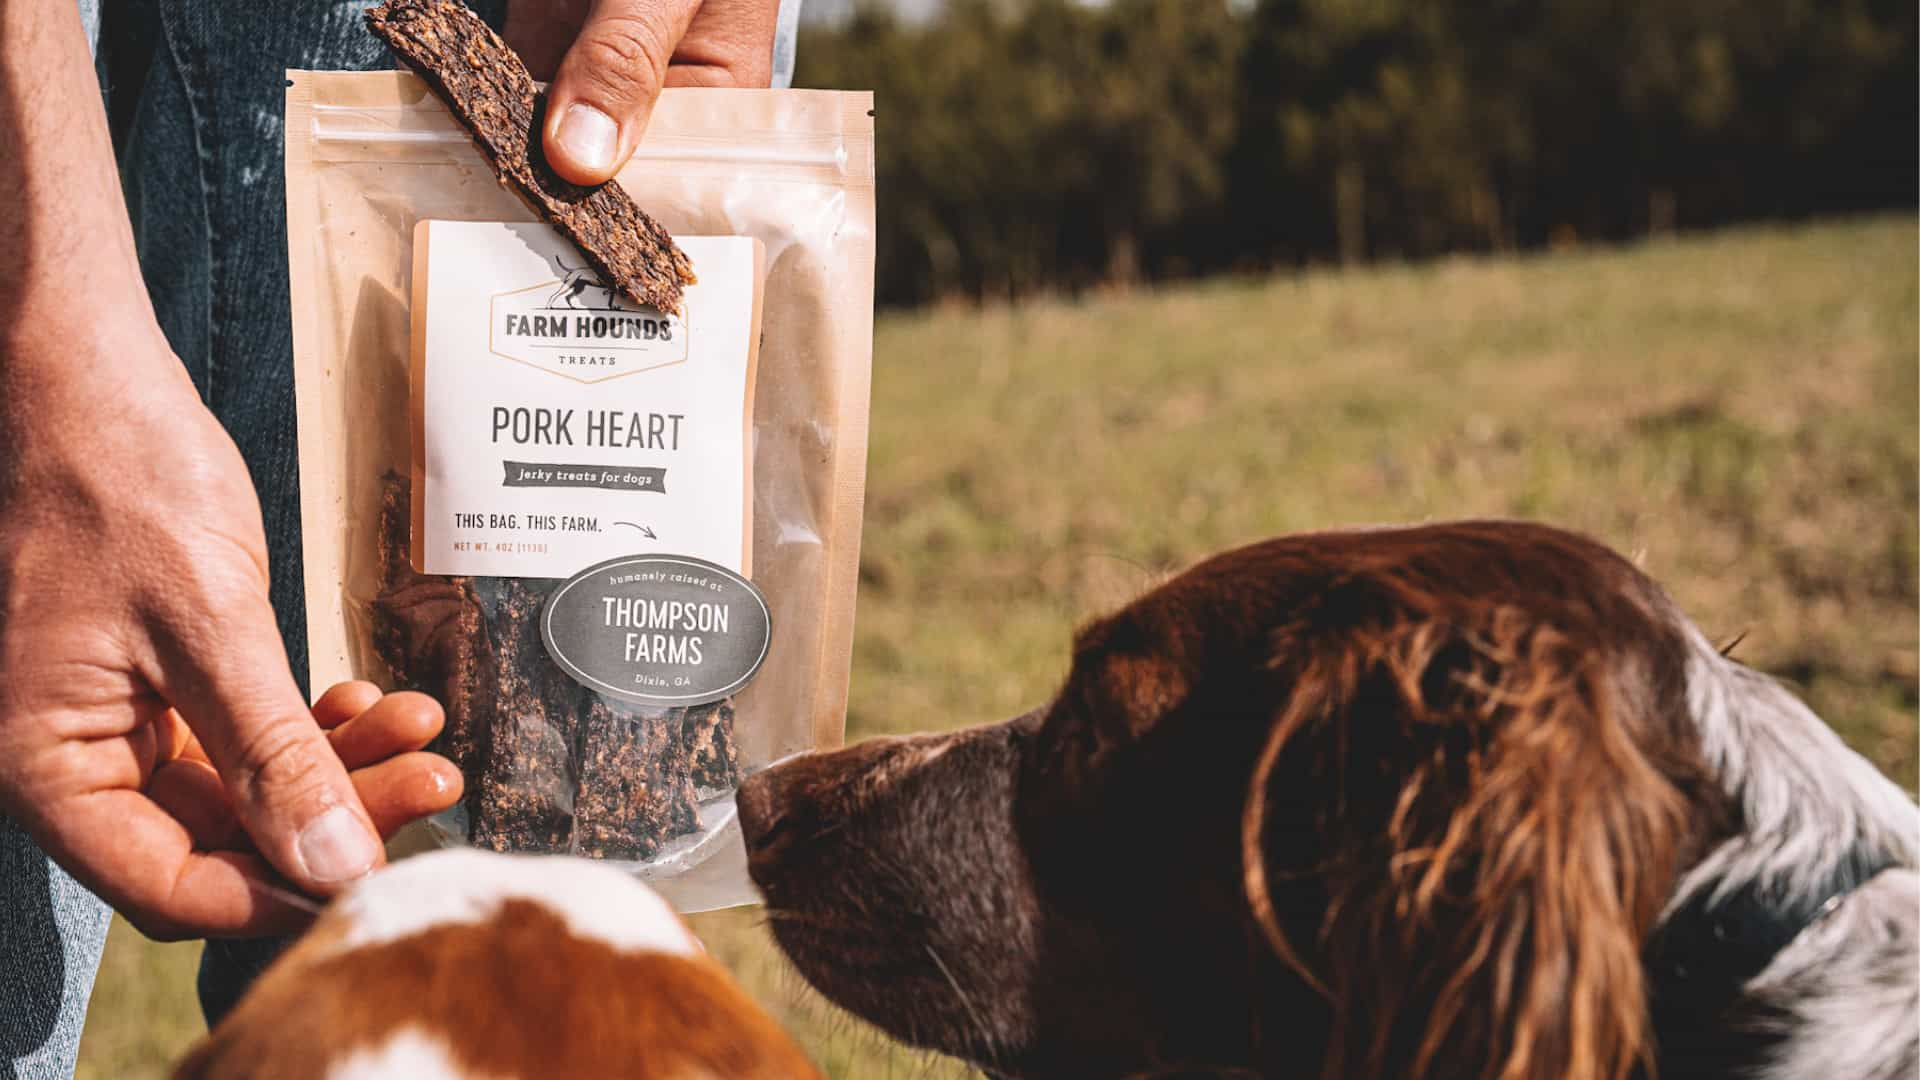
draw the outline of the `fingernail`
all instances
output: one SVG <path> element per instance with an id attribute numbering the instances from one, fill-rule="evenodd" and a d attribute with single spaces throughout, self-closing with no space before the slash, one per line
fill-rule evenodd
<path id="1" fill-rule="evenodd" d="M 581 167 L 598 172 L 610 170 L 613 166 L 619 135 L 618 125 L 611 117 L 595 107 L 582 103 L 574 103 L 567 108 L 557 132 L 557 139 L 568 155 Z"/>
<path id="2" fill-rule="evenodd" d="M 313 820 L 303 829 L 298 838 L 298 851 L 310 876 L 319 883 L 338 883 L 361 877 L 372 869 L 379 856 L 379 843 L 364 823 L 345 806 L 336 806 Z"/>

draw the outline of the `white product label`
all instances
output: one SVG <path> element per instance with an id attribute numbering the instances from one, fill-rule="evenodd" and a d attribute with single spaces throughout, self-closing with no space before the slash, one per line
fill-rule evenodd
<path id="1" fill-rule="evenodd" d="M 660 552 L 688 555 L 747 572 L 750 412 L 760 267 L 758 242 L 746 237 L 678 237 L 700 281 L 686 289 L 682 316 L 636 306 L 602 283 L 565 236 L 543 225 L 428 221 L 416 227 L 414 381 L 416 481 L 415 549 L 420 572 L 437 575 L 562 578 L 605 559 Z"/>

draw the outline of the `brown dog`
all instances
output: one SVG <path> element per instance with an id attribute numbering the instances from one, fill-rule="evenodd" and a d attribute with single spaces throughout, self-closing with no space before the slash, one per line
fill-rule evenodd
<path id="1" fill-rule="evenodd" d="M 749 781 L 739 798 L 752 866 L 782 948 L 826 995 L 902 1039 L 974 1060 L 994 1075 L 1621 1078 L 1657 1067 L 1665 1077 L 1910 1076 L 1920 1045 L 1920 943 L 1920 810 L 1778 685 L 1720 656 L 1649 579 L 1597 543 L 1540 526 L 1481 523 L 1288 537 L 1212 558 L 1079 633 L 1067 682 L 1050 704 L 1008 723 L 934 736 L 880 740 L 796 760 Z"/>

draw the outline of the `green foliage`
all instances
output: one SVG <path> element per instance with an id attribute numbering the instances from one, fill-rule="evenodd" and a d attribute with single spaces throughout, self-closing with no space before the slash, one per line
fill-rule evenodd
<path id="1" fill-rule="evenodd" d="M 890 301 L 920 300 L 958 291 L 982 297 L 1014 295 L 1047 286 L 1132 277 L 1141 272 L 1145 248 L 1201 213 L 1223 209 L 1227 186 L 1225 158 L 1232 144 L 1242 23 L 1223 0 L 1119 0 L 1097 9 L 1069 0 L 1036 0 L 1012 14 L 987 0 L 957 0 L 939 22 L 925 28 L 898 25 L 882 12 L 867 12 L 837 31 L 811 31 L 802 39 L 806 84 L 879 89 L 882 296 Z"/>
<path id="2" fill-rule="evenodd" d="M 841 28 L 809 30 L 800 44 L 801 84 L 876 89 L 880 130 L 881 300 L 891 303 L 1004 296 L 1252 266 L 1517 248 L 1578 239 L 1613 239 L 1689 226 L 1913 204 L 1916 184 L 1916 12 L 1912 3 L 1870 0 L 1261 0 L 1249 6 L 1220 0 L 954 0 L 933 23 L 903 24 L 872 8 Z"/>

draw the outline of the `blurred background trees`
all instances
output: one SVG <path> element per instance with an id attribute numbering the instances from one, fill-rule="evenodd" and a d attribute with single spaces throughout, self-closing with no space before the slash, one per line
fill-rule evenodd
<path id="1" fill-rule="evenodd" d="M 1109 0 L 954 0 L 904 19 L 891 5 L 863 6 L 805 30 L 798 84 L 873 89 L 878 93 L 881 301 L 907 305 L 950 297 L 990 298 L 1326 261 L 1405 257 L 1618 239 L 1685 228 L 1913 205 L 1916 199 L 1916 9 L 1911 0 Z"/>

